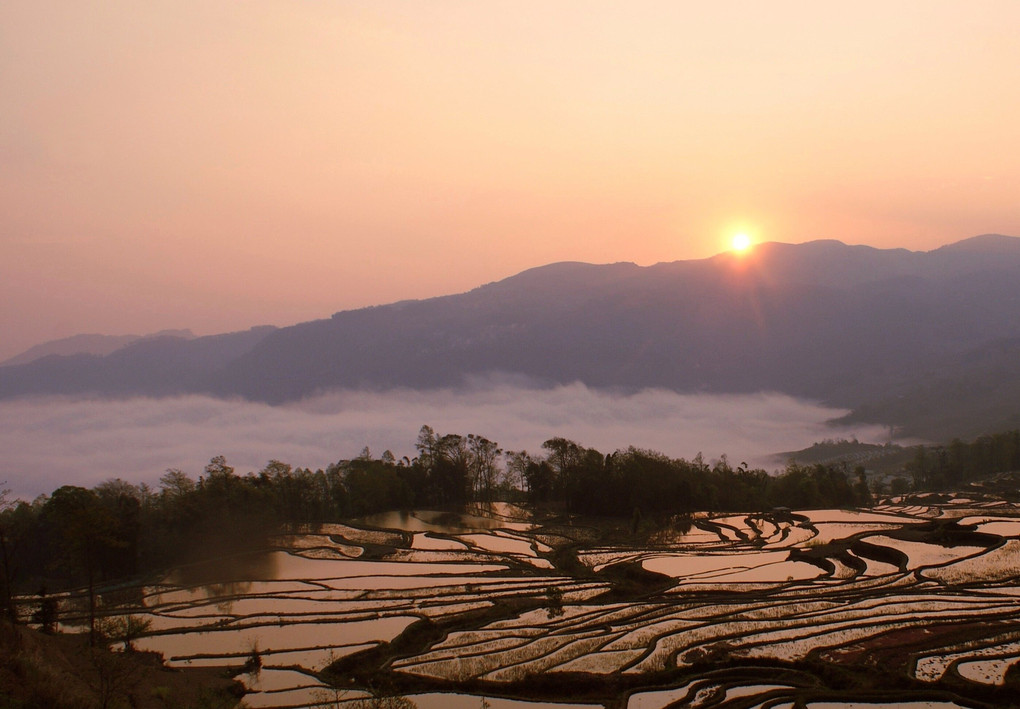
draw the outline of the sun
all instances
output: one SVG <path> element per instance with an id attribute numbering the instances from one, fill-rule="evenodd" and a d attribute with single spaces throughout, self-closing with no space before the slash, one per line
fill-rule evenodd
<path id="1" fill-rule="evenodd" d="M 746 252 L 750 247 L 752 242 L 750 237 L 745 233 L 738 233 L 732 237 L 731 244 L 732 249 L 737 252 Z"/>

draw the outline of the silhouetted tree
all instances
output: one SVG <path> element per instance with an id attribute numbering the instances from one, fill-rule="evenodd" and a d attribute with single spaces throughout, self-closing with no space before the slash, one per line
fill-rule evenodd
<path id="1" fill-rule="evenodd" d="M 64 486 L 55 491 L 42 510 L 42 517 L 53 530 L 60 553 L 57 559 L 73 572 L 82 573 L 87 585 L 90 640 L 91 646 L 96 644 L 96 585 L 101 557 L 106 549 L 117 544 L 115 537 L 115 522 L 94 491 L 75 486 Z"/>

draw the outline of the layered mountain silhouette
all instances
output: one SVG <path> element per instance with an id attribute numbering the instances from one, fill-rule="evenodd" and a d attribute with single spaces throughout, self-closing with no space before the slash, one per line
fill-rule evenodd
<path id="1" fill-rule="evenodd" d="M 34 346 L 14 357 L 0 363 L 0 366 L 22 364 L 26 364 L 50 355 L 62 355 L 66 356 L 80 354 L 104 355 L 109 354 L 135 341 L 168 336 L 190 339 L 194 337 L 190 330 L 165 330 L 149 335 L 127 335 L 115 336 L 100 334 L 80 334 L 47 342 Z"/>
<path id="2" fill-rule="evenodd" d="M 107 355 L 48 356 L 26 364 L 0 367 L 0 397 L 41 394 L 160 395 L 197 392 L 280 404 L 334 388 L 446 387 L 463 385 L 476 376 L 520 375 L 539 385 L 581 381 L 591 386 L 630 389 L 662 387 L 685 392 L 779 391 L 857 410 L 855 415 L 911 430 L 910 417 L 896 411 L 914 405 L 954 407 L 931 392 L 932 382 L 967 388 L 967 377 L 996 382 L 996 392 L 1018 386 L 1016 360 L 1000 352 L 1020 351 L 1020 238 L 986 234 L 929 252 L 878 249 L 829 241 L 759 244 L 750 253 L 652 265 L 560 263 L 536 268 L 462 294 L 340 312 L 330 318 L 277 329 L 269 328 L 193 339 L 162 337 L 136 341 Z M 1020 412 L 1020 397 L 996 410 L 1004 425 Z M 960 430 L 943 423 L 939 431 Z"/>

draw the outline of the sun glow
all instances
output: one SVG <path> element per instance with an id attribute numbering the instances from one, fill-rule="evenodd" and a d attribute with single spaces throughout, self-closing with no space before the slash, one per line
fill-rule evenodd
<path id="1" fill-rule="evenodd" d="M 737 252 L 746 252 L 750 247 L 752 242 L 750 237 L 745 233 L 738 233 L 732 237 L 731 244 L 732 249 Z"/>

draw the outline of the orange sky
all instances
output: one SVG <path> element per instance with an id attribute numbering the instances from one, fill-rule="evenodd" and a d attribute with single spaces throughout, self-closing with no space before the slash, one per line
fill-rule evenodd
<path id="1" fill-rule="evenodd" d="M 594 2 L 478 2 L 109 0 L 99 3 L 5 0 L 0 6 L 0 359 L 38 342 L 79 332 L 140 333 L 179 326 L 205 333 L 324 317 L 339 309 L 461 291 L 537 265 L 559 260 L 656 262 L 710 256 L 742 229 L 758 240 L 798 242 L 816 238 L 924 250 L 984 232 L 1020 233 L 1020 2 Z"/>

